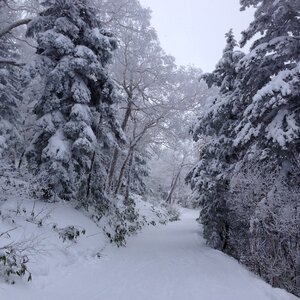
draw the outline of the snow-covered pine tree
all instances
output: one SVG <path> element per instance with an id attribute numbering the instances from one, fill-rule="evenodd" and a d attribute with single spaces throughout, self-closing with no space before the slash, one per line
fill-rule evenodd
<path id="1" fill-rule="evenodd" d="M 114 83 L 107 73 L 106 68 L 118 43 L 109 32 L 104 29 L 97 16 L 97 11 L 89 0 L 46 0 L 42 2 L 44 10 L 28 24 L 27 36 L 35 38 L 37 42 L 37 57 L 34 65 L 31 69 L 33 76 L 37 75 L 41 77 L 41 82 L 44 86 L 43 92 L 36 101 L 34 112 L 37 116 L 36 132 L 33 140 L 26 154 L 29 166 L 37 171 L 45 196 L 56 195 L 63 199 L 77 199 L 87 205 L 87 198 L 101 201 L 103 178 L 107 173 L 103 165 L 103 156 L 107 148 L 124 138 L 123 133 L 115 117 L 115 108 L 119 95 Z"/>
<path id="2" fill-rule="evenodd" d="M 299 203 L 296 196 L 299 191 L 299 134 L 300 48 L 299 40 L 300 36 L 299 1 L 291 0 L 268 1 L 264 0 L 245 0 L 240 3 L 243 9 L 250 6 L 256 6 L 255 19 L 243 34 L 242 46 L 256 35 L 261 34 L 254 42 L 247 56 L 239 56 L 236 65 L 224 64 L 232 54 L 224 55 L 214 72 L 204 77 L 209 85 L 215 84 L 220 87 L 220 94 L 209 110 L 200 119 L 200 126 L 195 127 L 196 141 L 204 137 L 209 140 L 201 147 L 201 161 L 190 176 L 194 190 L 201 192 L 203 209 L 201 215 L 204 226 L 204 233 L 210 245 L 220 248 L 220 244 L 213 242 L 224 235 L 224 228 L 218 225 L 227 220 L 225 232 L 228 238 L 226 245 L 223 250 L 241 260 L 273 285 L 285 288 L 299 296 L 299 277 L 296 272 L 299 268 L 299 255 L 297 237 L 294 228 L 296 224 L 300 224 Z M 212 197 L 210 201 L 204 201 L 205 192 Z M 217 190 L 215 186 L 217 181 L 224 190 Z M 232 49 L 229 36 L 227 49 Z"/>
<path id="3" fill-rule="evenodd" d="M 251 261 L 247 264 L 275 286 L 283 287 L 299 296 L 299 254 L 298 237 L 294 230 L 295 224 L 300 224 L 299 205 L 299 180 L 300 176 L 299 161 L 300 114 L 299 110 L 300 74 L 300 2 L 296 0 L 280 0 L 276 1 L 258 0 L 241 0 L 242 9 L 252 6 L 256 7 L 255 18 L 247 30 L 243 32 L 242 46 L 258 35 L 250 49 L 250 53 L 242 59 L 238 68 L 238 76 L 236 85 L 239 96 L 239 106 L 241 113 L 235 128 L 236 137 L 233 144 L 235 151 L 240 157 L 234 173 L 242 172 L 250 164 L 256 164 L 256 172 L 260 168 L 261 177 L 265 180 L 262 192 L 253 191 L 252 201 L 248 203 L 249 228 L 251 249 L 255 249 L 250 255 L 248 250 L 237 248 L 238 252 L 243 256 L 248 255 Z M 246 215 L 241 209 L 243 204 L 236 208 L 237 218 L 241 215 L 239 211 Z M 239 236 L 236 231 L 231 234 L 238 239 Z M 272 184 L 267 184 L 268 178 L 272 179 Z M 251 180 L 244 180 L 245 187 Z M 242 187 L 240 194 L 244 193 Z"/>
<path id="4" fill-rule="evenodd" d="M 17 109 L 22 98 L 21 93 L 21 86 L 19 76 L 20 68 L 13 63 L 18 61 L 19 55 L 18 47 L 13 37 L 9 34 L 5 34 L 0 39 L 0 157 L 8 159 L 10 163 L 13 163 L 19 154 L 22 143 L 19 133 L 20 116 Z M 0 2 L 0 13 L 1 27 L 4 27 L 11 23 L 18 18 L 18 14 L 14 11 L 10 10 L 4 2 Z"/>
<path id="5" fill-rule="evenodd" d="M 221 59 L 216 66 L 215 70 L 211 73 L 205 73 L 202 77 L 206 82 L 209 88 L 213 86 L 219 87 L 221 93 L 225 94 L 229 91 L 232 91 L 234 87 L 234 82 L 236 78 L 237 74 L 237 70 L 236 69 L 237 63 L 241 58 L 244 54 L 240 51 L 234 50 L 237 45 L 237 43 L 231 28 L 228 33 L 225 34 L 226 41 L 226 45 L 223 51 L 223 55 Z"/>
<path id="6" fill-rule="evenodd" d="M 202 208 L 200 217 L 204 230 L 204 236 L 210 246 L 227 251 L 229 226 L 228 215 L 228 206 L 226 202 L 226 194 L 228 190 L 230 177 L 229 172 L 233 163 L 237 161 L 237 156 L 232 147 L 234 136 L 233 130 L 237 119 L 238 109 L 236 105 L 238 95 L 236 94 L 234 85 L 237 74 L 236 69 L 238 63 L 244 55 L 241 51 L 235 50 L 236 43 L 231 29 L 226 35 L 226 46 L 223 52 L 223 55 L 212 74 L 204 74 L 202 77 L 207 83 L 209 87 L 215 86 L 219 87 L 219 95 L 208 107 L 199 118 L 197 123 L 193 130 L 193 140 L 199 143 L 200 156 L 200 160 L 191 172 L 187 175 L 187 181 L 191 183 L 191 186 L 194 192 L 194 196 Z"/>
<path id="7" fill-rule="evenodd" d="M 250 53 L 244 57 L 239 68 L 239 83 L 241 107 L 243 114 L 236 128 L 237 136 L 235 143 L 236 149 L 259 148 L 262 153 L 268 152 L 269 159 L 278 160 L 275 164 L 285 165 L 287 172 L 294 155 L 299 152 L 299 135 L 300 131 L 299 116 L 300 64 L 300 2 L 296 0 L 267 1 L 263 0 L 241 0 L 242 9 L 251 6 L 257 6 L 254 20 L 247 30 L 243 32 L 242 46 L 246 44 L 251 38 L 258 34 L 263 33 L 252 45 Z"/>

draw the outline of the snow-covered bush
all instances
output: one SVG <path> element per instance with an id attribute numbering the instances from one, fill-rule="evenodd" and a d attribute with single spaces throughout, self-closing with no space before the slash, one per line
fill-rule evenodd
<path id="1" fill-rule="evenodd" d="M 168 217 L 168 218 L 170 222 L 179 221 L 180 219 L 180 213 L 179 209 L 175 205 L 171 205 L 167 204 L 166 206 L 166 210 Z"/>
<path id="2" fill-rule="evenodd" d="M 85 235 L 85 229 L 80 229 L 72 225 L 67 226 L 63 228 L 57 228 L 55 224 L 53 227 L 53 230 L 57 232 L 59 236 L 59 238 L 63 240 L 64 243 L 66 240 L 76 242 L 77 238 L 81 235 Z"/>
<path id="3" fill-rule="evenodd" d="M 141 230 L 146 223 L 144 218 L 140 216 L 140 215 L 135 208 L 135 203 L 131 198 L 132 203 L 129 205 L 120 205 L 111 207 L 109 211 L 109 215 L 108 224 L 109 226 L 104 228 L 104 231 L 111 243 L 115 243 L 118 247 L 126 245 L 126 238 L 136 233 Z"/>
<path id="4" fill-rule="evenodd" d="M 31 273 L 28 271 L 27 264 L 29 261 L 28 256 L 24 255 L 17 249 L 12 245 L 11 245 L 1 248 L 0 249 L 0 278 L 2 278 L 7 282 L 12 284 L 16 283 L 15 282 L 16 277 L 21 277 L 28 276 L 27 279 L 29 281 L 33 280 L 32 279 Z"/>
<path id="5" fill-rule="evenodd" d="M 44 207 L 40 209 L 35 209 L 36 201 L 35 201 L 31 209 L 26 208 L 26 205 L 22 206 L 22 202 L 20 202 L 16 203 L 16 207 L 3 210 L 3 212 L 0 208 L 0 218 L 1 216 L 2 220 L 6 220 L 9 219 L 11 224 L 15 224 L 15 219 L 18 217 L 22 218 L 25 221 L 36 225 L 39 227 L 43 226 L 46 220 L 50 218 L 51 214 L 51 210 L 49 210 Z"/>
<path id="6" fill-rule="evenodd" d="M 29 258 L 26 254 L 27 251 L 34 249 L 35 243 L 29 244 L 34 241 L 13 242 L 7 243 L 8 242 L 3 243 L 3 238 L 11 238 L 11 232 L 17 229 L 17 227 L 8 230 L 0 234 L 0 240 L 1 244 L 0 249 L 0 278 L 6 281 L 7 283 L 14 284 L 17 277 L 22 277 L 27 276 L 27 280 L 31 281 L 32 277 L 27 265 Z"/>
<path id="7" fill-rule="evenodd" d="M 298 246 L 297 227 L 300 222 L 300 215 L 297 209 L 297 204 L 300 194 L 299 186 L 295 185 L 291 186 L 291 182 L 296 183 L 297 173 L 299 173 L 299 166 L 294 168 L 294 175 L 290 174 L 288 181 L 280 172 L 279 168 L 271 170 L 264 164 L 257 165 L 249 163 L 245 166 L 232 178 L 231 183 L 230 192 L 228 196 L 230 199 L 230 220 L 228 232 L 229 239 L 228 243 L 228 247 L 233 255 L 255 272 L 274 285 L 279 285 L 297 294 L 300 290 L 297 290 L 299 278 L 297 272 L 300 266 Z"/>

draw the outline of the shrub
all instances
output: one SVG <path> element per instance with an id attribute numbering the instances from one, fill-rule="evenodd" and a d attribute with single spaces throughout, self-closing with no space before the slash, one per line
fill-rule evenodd
<path id="1" fill-rule="evenodd" d="M 53 227 L 53 228 L 58 234 L 60 239 L 62 239 L 64 243 L 67 240 L 76 242 L 77 238 L 81 235 L 85 235 L 85 229 L 79 229 L 72 225 L 64 227 L 65 228 L 57 228 L 55 224 Z"/>
<path id="2" fill-rule="evenodd" d="M 28 256 L 24 255 L 17 249 L 12 246 L 7 246 L 0 249 L 0 276 L 5 279 L 6 282 L 13 284 L 15 283 L 15 278 L 18 277 L 23 277 L 28 274 L 27 280 L 31 282 L 32 278 L 31 273 L 28 271 L 27 264 L 29 261 Z"/>

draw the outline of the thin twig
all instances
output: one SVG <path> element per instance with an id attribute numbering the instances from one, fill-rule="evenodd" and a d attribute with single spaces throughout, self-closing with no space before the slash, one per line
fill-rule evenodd
<path id="1" fill-rule="evenodd" d="M 0 234 L 0 238 L 1 237 L 5 235 L 9 235 L 9 232 L 11 232 L 17 229 L 19 227 L 15 227 L 15 228 L 10 229 Z"/>

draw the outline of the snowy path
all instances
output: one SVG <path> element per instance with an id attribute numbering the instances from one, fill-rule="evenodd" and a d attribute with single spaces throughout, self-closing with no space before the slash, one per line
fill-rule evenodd
<path id="1" fill-rule="evenodd" d="M 101 260 L 81 260 L 67 267 L 60 277 L 55 279 L 45 276 L 44 284 L 32 282 L 32 287 L 19 290 L 19 298 L 15 295 L 10 298 L 7 293 L 5 299 L 0 296 L 0 300 L 68 300 L 178 300 L 275 300 L 299 299 L 281 290 L 272 288 L 247 271 L 234 260 L 219 252 L 206 247 L 200 235 L 200 227 L 195 221 L 198 212 L 185 210 L 181 221 L 162 226 L 145 229 L 143 233 L 130 239 L 126 248 L 118 249 L 109 245 L 104 252 Z"/>

